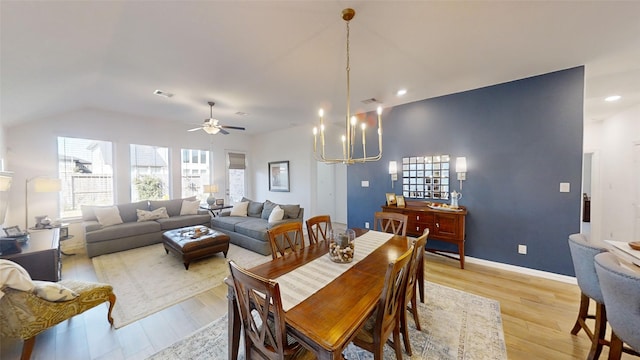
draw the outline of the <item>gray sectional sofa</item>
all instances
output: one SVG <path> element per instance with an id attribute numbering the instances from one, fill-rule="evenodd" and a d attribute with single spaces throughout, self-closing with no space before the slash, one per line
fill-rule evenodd
<path id="1" fill-rule="evenodd" d="M 247 212 L 247 216 L 230 216 L 231 212 L 227 211 L 221 213 L 220 216 L 212 218 L 211 223 L 213 229 L 217 230 L 229 235 L 231 243 L 264 255 L 271 255 L 271 250 L 267 234 L 267 230 L 282 223 L 295 222 L 303 222 L 304 209 L 297 205 L 280 205 L 267 200 L 264 202 L 257 202 L 244 198 L 240 202 L 249 202 Z M 270 223 L 268 222 L 269 216 L 277 204 L 284 210 L 284 219 Z"/>
<path id="2" fill-rule="evenodd" d="M 183 200 L 194 201 L 196 198 L 180 199 L 157 201 L 145 201 L 116 205 L 121 219 L 123 223 L 105 226 L 99 222 L 96 216 L 96 208 L 107 208 L 95 206 L 82 206 L 83 227 L 87 253 L 89 257 L 126 250 L 162 242 L 162 233 L 168 230 L 197 225 L 209 226 L 211 218 L 207 210 L 198 210 L 197 214 L 185 215 L 180 215 L 182 207 Z M 138 221 L 138 210 L 153 211 L 165 206 L 168 217 L 147 221 Z"/>

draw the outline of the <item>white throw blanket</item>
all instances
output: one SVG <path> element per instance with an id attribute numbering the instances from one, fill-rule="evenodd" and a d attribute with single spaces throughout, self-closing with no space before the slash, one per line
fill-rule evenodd
<path id="1" fill-rule="evenodd" d="M 3 288 L 7 287 L 23 291 L 34 291 L 35 285 L 32 281 L 30 276 L 24 268 L 18 264 L 9 260 L 0 259 L 0 299 L 4 296 Z"/>

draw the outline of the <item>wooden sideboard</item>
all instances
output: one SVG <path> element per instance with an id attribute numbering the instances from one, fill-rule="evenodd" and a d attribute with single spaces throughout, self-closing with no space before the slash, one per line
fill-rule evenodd
<path id="1" fill-rule="evenodd" d="M 56 282 L 60 280 L 61 276 L 61 264 L 60 247 L 59 228 L 52 228 L 54 229 L 31 231 L 30 238 L 26 243 L 21 246 L 21 252 L 13 254 L 3 255 L 1 258 L 13 261 L 25 268 L 33 280 L 51 281 Z"/>
<path id="2" fill-rule="evenodd" d="M 421 235 L 425 229 L 429 229 L 429 240 L 435 240 L 457 244 L 459 257 L 454 257 L 445 253 L 454 253 L 456 252 L 432 249 L 427 246 L 426 250 L 435 253 L 453 258 L 459 260 L 461 269 L 464 269 L 464 246 L 466 234 L 465 233 L 465 218 L 468 210 L 462 205 L 458 211 L 444 210 L 440 210 L 429 207 L 430 202 L 411 200 L 406 200 L 406 207 L 388 206 L 382 206 L 382 211 L 401 213 L 408 216 L 407 235 L 417 237 Z"/>

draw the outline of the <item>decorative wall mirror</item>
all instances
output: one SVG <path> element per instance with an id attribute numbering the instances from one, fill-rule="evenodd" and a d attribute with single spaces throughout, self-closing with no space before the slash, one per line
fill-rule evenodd
<path id="1" fill-rule="evenodd" d="M 405 198 L 418 199 L 448 199 L 450 186 L 449 180 L 450 164 L 450 155 L 435 155 L 433 156 L 414 156 L 402 158 L 402 183 L 403 195 Z"/>

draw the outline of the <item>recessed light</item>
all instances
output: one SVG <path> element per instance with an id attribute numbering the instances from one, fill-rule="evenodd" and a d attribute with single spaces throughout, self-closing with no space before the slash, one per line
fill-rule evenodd
<path id="1" fill-rule="evenodd" d="M 245 112 L 239 111 L 235 113 L 236 115 L 241 116 L 248 116 L 249 114 Z"/>
<path id="2" fill-rule="evenodd" d="M 406 94 L 407 92 L 407 90 L 405 89 L 401 89 L 397 91 L 396 95 L 398 96 L 402 96 Z"/>
<path id="3" fill-rule="evenodd" d="M 159 90 L 155 90 L 154 93 L 156 95 L 168 98 L 170 98 L 175 95 L 174 94 L 166 92 L 167 91 Z"/>
<path id="4" fill-rule="evenodd" d="M 610 102 L 612 102 L 617 101 L 621 99 L 621 96 L 619 95 L 613 95 L 605 98 L 605 101 Z"/>

